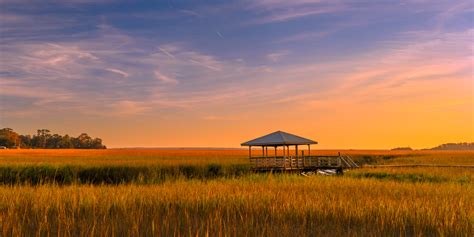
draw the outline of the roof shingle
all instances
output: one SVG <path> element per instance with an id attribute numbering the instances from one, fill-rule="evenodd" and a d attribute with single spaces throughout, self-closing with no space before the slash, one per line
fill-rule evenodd
<path id="1" fill-rule="evenodd" d="M 270 134 L 251 140 L 241 144 L 241 146 L 267 146 L 288 145 L 298 145 L 317 144 L 317 142 L 312 140 L 295 135 L 281 131 L 277 131 Z"/>

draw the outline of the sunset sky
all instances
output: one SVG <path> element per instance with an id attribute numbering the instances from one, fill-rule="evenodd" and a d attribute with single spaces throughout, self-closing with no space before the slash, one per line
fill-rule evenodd
<path id="1" fill-rule="evenodd" d="M 294 0 L 186 1 L 47 0 L 43 1 L 0 0 L 0 127 L 9 127 L 22 134 L 34 134 L 38 128 L 47 128 L 56 133 L 78 136 L 82 131 L 101 138 L 108 147 L 239 147 L 240 143 L 277 130 L 281 130 L 317 140 L 317 148 L 390 148 L 402 146 L 425 148 L 448 142 L 474 142 L 474 2 L 451 0 L 370 1 Z"/>

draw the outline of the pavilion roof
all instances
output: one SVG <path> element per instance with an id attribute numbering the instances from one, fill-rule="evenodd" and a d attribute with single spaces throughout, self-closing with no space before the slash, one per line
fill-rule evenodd
<path id="1" fill-rule="evenodd" d="M 289 145 L 300 145 L 317 144 L 317 142 L 312 140 L 295 135 L 281 131 L 277 131 L 267 135 L 251 140 L 241 144 L 241 146 L 268 146 Z"/>

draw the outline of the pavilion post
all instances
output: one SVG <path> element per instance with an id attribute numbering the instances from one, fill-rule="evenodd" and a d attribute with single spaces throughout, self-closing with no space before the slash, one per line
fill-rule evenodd
<path id="1" fill-rule="evenodd" d="M 302 164 L 303 162 L 302 166 L 305 167 L 305 162 L 306 158 L 304 154 L 304 150 L 300 151 L 302 152 Z"/>
<path id="2" fill-rule="evenodd" d="M 290 167 L 292 167 L 292 156 L 291 158 L 290 153 L 289 144 L 287 147 L 288 152 L 287 150 L 289 158 Z"/>
<path id="3" fill-rule="evenodd" d="M 292 158 L 290 152 L 290 147 L 291 146 L 287 145 L 287 152 L 288 154 L 290 167 L 292 167 Z"/>
<path id="4" fill-rule="evenodd" d="M 274 146 L 274 166 L 276 166 L 277 162 L 277 146 Z"/>
<path id="5" fill-rule="evenodd" d="M 295 145 L 295 150 L 296 162 L 296 166 L 299 167 L 299 163 L 298 150 L 298 145 Z"/>
<path id="6" fill-rule="evenodd" d="M 249 154 L 248 152 L 249 157 L 249 161 L 252 162 L 251 155 L 251 146 L 249 146 Z M 256 164 L 255 163 L 255 165 L 256 165 Z"/>
<path id="7" fill-rule="evenodd" d="M 268 153 L 268 148 L 266 145 L 265 150 L 265 156 L 266 166 L 269 166 Z"/>
<path id="8" fill-rule="evenodd" d="M 308 152 L 309 166 L 312 166 L 312 159 L 310 153 L 311 149 L 310 151 L 310 144 L 308 144 Z"/>

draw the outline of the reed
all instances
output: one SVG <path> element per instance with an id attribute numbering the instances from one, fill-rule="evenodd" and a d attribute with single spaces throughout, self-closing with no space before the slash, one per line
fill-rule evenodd
<path id="1" fill-rule="evenodd" d="M 463 184 L 474 183 L 474 168 L 438 167 L 397 167 L 395 168 L 365 168 L 349 171 L 344 174 L 347 176 L 357 178 L 372 178 L 382 180 L 391 180 L 405 182 L 455 182 Z"/>
<path id="2" fill-rule="evenodd" d="M 0 236 L 171 236 L 372 236 L 474 236 L 474 207 L 471 203 L 474 199 L 473 170 L 465 168 L 416 167 L 412 168 L 365 168 L 348 171 L 343 177 L 304 177 L 296 175 L 274 174 L 251 174 L 246 151 L 236 150 L 90 150 L 27 150 L 11 151 L 0 151 L 0 202 Z M 416 163 L 447 164 L 473 164 L 474 152 L 440 152 L 347 151 L 357 162 L 375 164 L 411 164 Z M 331 155 L 336 151 L 318 151 L 311 154 Z"/>
<path id="3" fill-rule="evenodd" d="M 127 183 L 140 184 L 150 184 L 161 183 L 168 180 L 185 179 L 198 179 L 203 180 L 208 179 L 237 177 L 248 174 L 252 172 L 250 165 L 240 164 L 231 164 L 223 165 L 209 163 L 211 164 L 189 165 L 167 165 L 137 166 L 116 165 L 108 166 L 86 166 L 68 165 L 58 166 L 44 165 L 0 166 L 0 184 L 13 185 L 22 185 L 27 184 L 31 185 L 52 184 L 62 185 L 71 184 L 123 184 Z"/>
<path id="4" fill-rule="evenodd" d="M 301 236 L 321 235 L 396 236 L 402 235 L 415 236 L 472 236 L 474 223 L 474 209 L 471 202 L 474 198 L 474 187 L 450 183 L 406 183 L 365 179 L 326 177 L 303 178 L 298 176 L 252 175 L 237 179 L 220 179 L 208 181 L 183 180 L 154 185 L 89 186 L 83 185 L 57 186 L 53 185 L 0 187 L 0 221 L 2 236 L 19 235 L 33 236 L 37 235 L 86 236 L 94 235 L 161 236 L 202 236 L 206 235 L 219 236 Z"/>
<path id="5" fill-rule="evenodd" d="M 80 150 L 68 149 L 62 150 L 28 149 L 22 149 L 18 150 L 0 150 L 0 166 L 23 165 L 36 165 L 40 164 L 59 165 L 116 166 L 178 165 L 221 164 L 248 164 L 248 150 L 225 150 L 217 149 L 199 150 L 177 149 L 147 149 L 143 150 L 135 149 Z M 312 150 L 311 155 L 335 155 L 339 153 L 352 156 L 357 163 L 362 164 L 441 164 L 474 165 L 474 151 L 398 151 L 376 150 L 344 150 L 340 151 L 330 150 Z M 252 152 L 256 155 L 262 154 L 259 150 Z"/>

